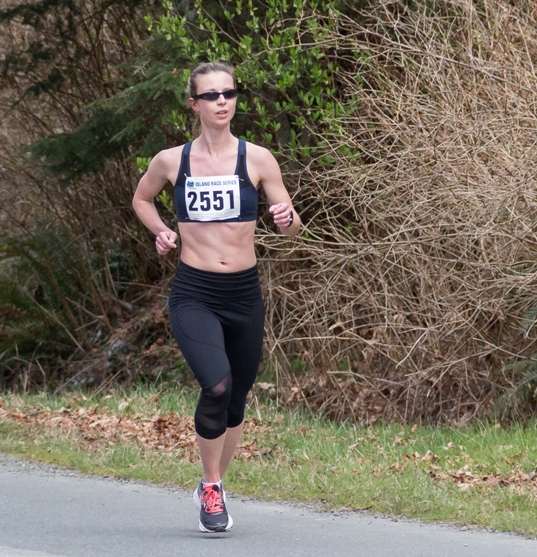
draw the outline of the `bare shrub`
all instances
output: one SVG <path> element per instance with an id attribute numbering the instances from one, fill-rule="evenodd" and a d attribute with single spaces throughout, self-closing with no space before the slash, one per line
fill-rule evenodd
<path id="1" fill-rule="evenodd" d="M 97 99 L 110 97 L 122 85 L 123 65 L 148 35 L 143 17 L 155 7 L 154 3 L 141 0 L 126 3 L 115 0 L 80 1 L 38 0 L 30 3 L 0 0 L 0 227 L 2 285 L 0 294 L 0 384 L 11 384 L 18 377 L 31 377 L 20 381 L 23 385 L 46 384 L 59 370 L 61 374 L 72 362 L 90 356 L 97 338 L 108 339 L 123 313 L 132 313 L 132 305 L 122 300 L 130 282 L 135 283 L 152 272 L 139 245 L 148 237 L 145 231 L 131 227 L 136 220 L 130 205 L 137 174 L 127 148 L 112 140 L 119 116 L 89 104 Z M 111 151 L 117 155 L 113 161 L 108 160 Z"/>
<path id="2" fill-rule="evenodd" d="M 42 220 L 53 221 L 79 250 L 81 260 L 89 259 L 93 250 L 105 260 L 105 253 L 111 243 L 137 255 L 140 239 L 129 226 L 134 219 L 130 206 L 133 188 L 138 177 L 127 148 L 113 140 L 119 116 L 89 105 L 96 100 L 112 96 L 122 84 L 122 68 L 147 36 L 147 28 L 143 18 L 153 7 L 153 3 L 142 0 L 127 3 L 116 0 L 78 1 L 41 0 L 29 3 L 0 0 L 0 173 L 2 193 L 5 199 L 0 208 L 0 221 L 10 233 L 26 234 Z M 111 281 L 105 287 L 108 297 L 118 298 Z M 115 150 L 117 156 L 109 163 L 110 152 Z M 68 136 L 77 129 L 78 135 Z"/>
<path id="3" fill-rule="evenodd" d="M 464 421 L 487 412 L 494 397 L 517 378 L 504 366 L 534 353 L 535 336 L 531 317 L 524 320 L 536 302 L 537 279 L 535 259 L 537 199 L 534 172 L 536 166 L 537 14 L 531 2 L 450 0 L 410 4 L 380 0 L 371 8 L 359 10 L 351 17 L 341 15 L 329 45 L 340 68 L 339 78 L 349 99 L 358 99 L 355 111 L 339 123 L 339 131 L 327 139 L 336 162 L 329 172 L 310 166 L 297 175 L 304 214 L 309 215 L 308 238 L 294 243 L 290 259 L 263 262 L 269 312 L 268 344 L 271 366 L 279 371 L 279 380 L 296 386 L 288 400 L 298 399 L 337 418 Z M 282 355 L 295 355 L 307 372 L 297 375 Z M 262 243 L 278 250 L 285 246 L 269 234 Z"/>

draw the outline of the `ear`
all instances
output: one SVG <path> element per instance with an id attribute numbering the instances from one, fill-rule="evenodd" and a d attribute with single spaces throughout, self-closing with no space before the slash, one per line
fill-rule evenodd
<path id="1" fill-rule="evenodd" d="M 198 104 L 196 100 L 192 98 L 189 98 L 188 102 L 191 109 L 195 111 L 196 112 L 200 111 L 199 110 Z"/>

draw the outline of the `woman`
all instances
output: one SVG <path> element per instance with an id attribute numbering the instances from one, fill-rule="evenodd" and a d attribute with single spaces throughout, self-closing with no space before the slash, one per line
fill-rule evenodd
<path id="1" fill-rule="evenodd" d="M 202 132 L 193 142 L 162 151 L 155 156 L 137 188 L 132 204 L 140 219 L 156 236 L 156 249 L 161 256 L 176 248 L 177 233 L 166 226 L 157 213 L 153 200 L 168 180 L 173 184 L 181 247 L 180 259 L 170 297 L 170 313 L 173 332 L 179 347 L 201 387 L 201 393 L 194 417 L 197 438 L 204 474 L 192 497 L 200 511 L 199 527 L 202 532 L 225 532 L 232 527 L 233 521 L 226 509 L 222 479 L 232 458 L 242 432 L 246 399 L 256 377 L 262 350 L 264 310 L 260 288 L 254 244 L 259 187 L 264 189 L 274 223 L 284 235 L 291 237 L 298 234 L 300 219 L 284 186 L 278 163 L 267 149 L 238 139 L 231 134 L 230 124 L 235 112 L 237 93 L 232 66 L 220 63 L 205 63 L 191 73 L 189 105 L 199 117 Z"/>

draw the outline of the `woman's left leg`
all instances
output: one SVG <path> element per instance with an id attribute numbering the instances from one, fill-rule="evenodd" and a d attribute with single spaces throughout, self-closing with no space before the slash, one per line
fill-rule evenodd
<path id="1" fill-rule="evenodd" d="M 235 427 L 228 427 L 224 436 L 223 435 L 224 441 L 220 455 L 219 468 L 219 475 L 221 479 L 223 477 L 233 457 L 242 433 L 243 427 L 243 422 Z"/>
<path id="2" fill-rule="evenodd" d="M 247 397 L 255 381 L 261 360 L 264 331 L 264 304 L 260 295 L 257 299 L 247 302 L 237 303 L 234 308 L 234 325 L 230 327 L 224 327 L 224 334 L 226 350 L 231 368 L 232 384 L 231 395 L 227 415 L 227 428 L 219 467 L 220 477 L 224 475 L 232 459 L 241 436 L 243 429 L 244 415 Z"/>

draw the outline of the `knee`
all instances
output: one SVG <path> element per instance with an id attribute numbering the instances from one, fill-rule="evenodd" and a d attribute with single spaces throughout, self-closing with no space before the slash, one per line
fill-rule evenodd
<path id="1" fill-rule="evenodd" d="M 229 374 L 215 386 L 210 388 L 202 389 L 202 396 L 209 402 L 211 401 L 215 406 L 219 406 L 223 404 L 227 405 L 228 404 L 232 394 L 232 383 L 231 374 Z"/>
<path id="2" fill-rule="evenodd" d="M 203 389 L 194 417 L 196 432 L 205 439 L 214 439 L 224 434 L 227 426 L 228 412 L 228 407 L 231 399 L 232 385 L 230 373 L 227 377 L 215 386 L 208 389 Z"/>

